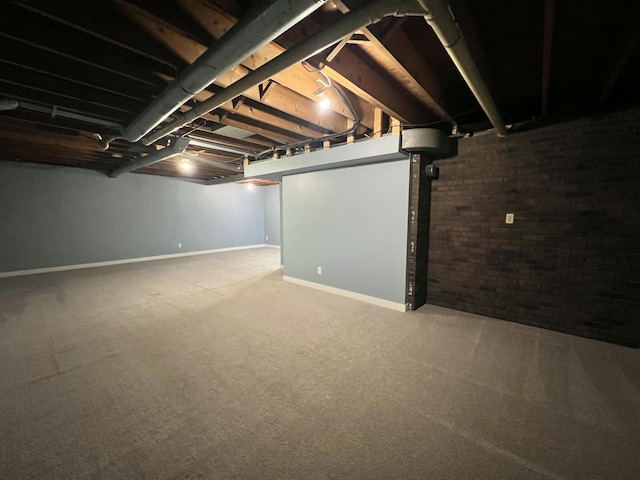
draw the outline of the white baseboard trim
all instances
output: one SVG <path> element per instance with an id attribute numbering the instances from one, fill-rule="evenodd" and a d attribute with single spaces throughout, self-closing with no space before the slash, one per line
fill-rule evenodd
<path id="1" fill-rule="evenodd" d="M 406 304 L 402 304 L 379 298 L 346 290 L 321 284 L 283 275 L 283 280 L 295 284 L 312 288 L 326 292 L 346 297 L 367 303 L 401 312 L 406 312 L 407 310 Z"/>
<path id="2" fill-rule="evenodd" d="M 90 268 L 142 262 L 183 257 L 240 250 L 251 249 L 265 247 L 271 247 L 271 245 L 261 244 L 236 247 L 230 247 L 217 249 L 178 253 L 144 257 L 90 263 L 51 267 L 5 272 L 0 272 L 0 278 L 39 274 Z"/>

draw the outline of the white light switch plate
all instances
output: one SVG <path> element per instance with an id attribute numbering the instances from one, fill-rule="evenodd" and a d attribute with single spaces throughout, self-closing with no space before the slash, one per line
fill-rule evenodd
<path id="1" fill-rule="evenodd" d="M 514 222 L 514 214 L 512 213 L 508 213 L 506 214 L 505 223 L 508 224 L 513 224 Z"/>

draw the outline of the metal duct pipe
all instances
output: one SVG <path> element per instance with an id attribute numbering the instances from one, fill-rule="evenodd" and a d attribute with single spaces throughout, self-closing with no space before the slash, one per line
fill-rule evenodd
<path id="1" fill-rule="evenodd" d="M 43 106 L 23 101 L 19 101 L 19 108 L 22 110 L 26 110 L 39 113 L 48 114 L 53 118 L 57 117 L 81 121 L 82 122 L 89 123 L 106 127 L 120 131 L 122 130 L 122 125 L 114 122 L 82 114 L 60 109 L 56 106 L 48 107 Z"/>
<path id="2" fill-rule="evenodd" d="M 214 149 L 221 151 L 224 151 L 232 153 L 236 153 L 240 155 L 244 155 L 252 157 L 256 156 L 255 152 L 244 149 L 237 147 L 229 146 L 209 141 L 200 140 L 196 139 L 190 139 L 190 145 L 195 146 Z"/>
<path id="3" fill-rule="evenodd" d="M 130 172 L 164 160 L 179 154 L 183 153 L 189 144 L 189 139 L 185 138 L 178 138 L 170 145 L 162 149 L 147 155 L 130 163 L 112 169 L 109 173 L 110 177 L 115 178 L 124 173 Z"/>
<path id="4" fill-rule="evenodd" d="M 136 142 L 183 104 L 205 88 L 221 74 L 229 70 L 259 49 L 280 35 L 323 4 L 326 0 L 274 0 L 265 8 L 263 2 L 255 2 L 255 6 L 228 31 L 187 68 L 125 129 L 122 137 L 131 142 Z"/>
<path id="5" fill-rule="evenodd" d="M 446 0 L 418 0 L 426 11 L 425 20 L 431 26 L 477 100 L 500 136 L 507 136 L 507 130 L 503 119 L 476 64 L 471 55 L 467 44 L 458 26 Z"/>
<path id="6" fill-rule="evenodd" d="M 387 16 L 425 15 L 424 9 L 419 6 L 415 0 L 371 0 L 341 17 L 339 20 L 327 26 L 304 41 L 295 45 L 268 62 L 202 103 L 198 104 L 185 114 L 176 115 L 176 119 L 141 140 L 145 145 L 149 145 L 240 95 L 247 90 L 267 80 L 281 71 L 318 53 L 339 41 L 346 36 L 363 27 L 374 23 Z"/>
<path id="7" fill-rule="evenodd" d="M 17 100 L 4 97 L 0 97 L 0 111 L 6 111 L 18 109 L 20 102 Z"/>

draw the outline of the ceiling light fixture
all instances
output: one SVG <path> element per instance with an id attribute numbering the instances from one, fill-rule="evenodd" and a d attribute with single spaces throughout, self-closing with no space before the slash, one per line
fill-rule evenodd
<path id="1" fill-rule="evenodd" d="M 188 174 L 193 172 L 194 168 L 194 166 L 189 159 L 185 158 L 182 158 L 180 162 L 180 168 L 183 172 Z"/>
<path id="2" fill-rule="evenodd" d="M 321 79 L 316 79 L 316 83 L 320 86 L 312 94 L 321 98 L 318 103 L 321 110 L 325 111 L 329 108 L 331 103 L 329 99 L 326 95 L 326 92 L 331 86 L 330 80 L 325 76 L 327 83 Z"/>

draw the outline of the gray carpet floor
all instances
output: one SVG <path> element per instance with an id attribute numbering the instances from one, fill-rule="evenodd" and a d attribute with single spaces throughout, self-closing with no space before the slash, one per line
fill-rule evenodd
<path id="1" fill-rule="evenodd" d="M 432 306 L 404 314 L 281 281 L 277 249 L 265 248 L 145 263 L 0 279 L 0 479 L 330 479 L 640 479 L 640 351 Z"/>

